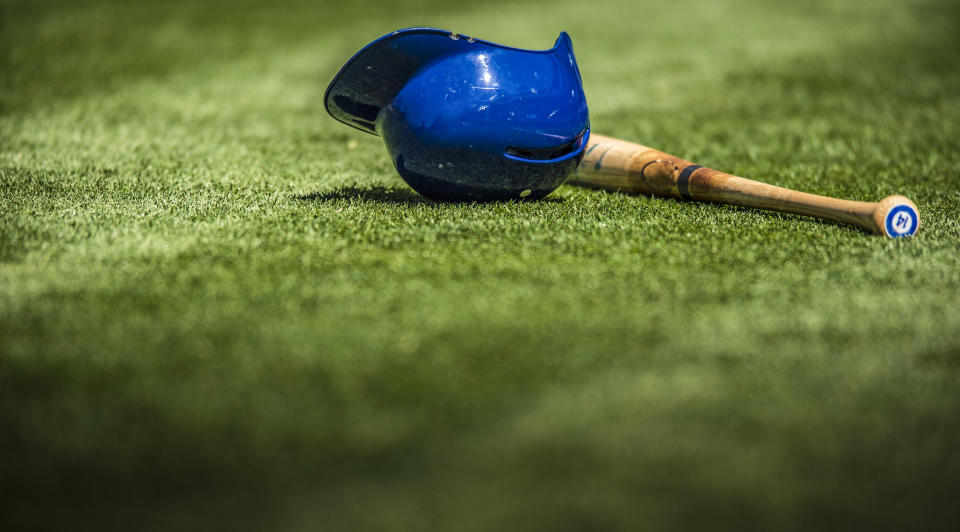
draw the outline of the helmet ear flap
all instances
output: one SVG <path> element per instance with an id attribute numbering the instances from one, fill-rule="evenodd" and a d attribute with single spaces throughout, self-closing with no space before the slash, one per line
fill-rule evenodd
<path id="1" fill-rule="evenodd" d="M 572 45 L 572 41 L 569 35 L 563 30 L 558 36 L 554 44 L 552 51 L 556 54 L 560 55 L 571 54 L 573 50 Z"/>

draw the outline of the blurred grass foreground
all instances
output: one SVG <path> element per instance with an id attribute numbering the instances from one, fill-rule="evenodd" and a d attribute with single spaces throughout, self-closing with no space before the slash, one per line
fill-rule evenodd
<path id="1" fill-rule="evenodd" d="M 0 0 L 0 525 L 5 530 L 836 530 L 955 530 L 960 516 L 960 149 L 960 3 L 948 0 L 541 2 L 159 2 Z M 714 168 L 817 194 L 872 201 L 899 192 L 916 200 L 924 222 L 916 239 L 888 241 L 845 226 L 792 216 L 563 187 L 543 202 L 447 205 L 421 199 L 398 179 L 378 139 L 336 123 L 322 110 L 323 89 L 343 62 L 371 39 L 406 26 L 434 26 L 517 47 L 546 49 L 563 29 L 572 35 L 596 132 L 650 145 Z"/>

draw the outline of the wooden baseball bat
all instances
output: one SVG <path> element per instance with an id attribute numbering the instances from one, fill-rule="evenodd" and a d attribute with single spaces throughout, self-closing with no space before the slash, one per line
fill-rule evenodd
<path id="1" fill-rule="evenodd" d="M 746 179 L 704 167 L 645 146 L 596 134 L 591 134 L 581 163 L 569 183 L 601 189 L 690 200 L 713 202 L 796 214 L 826 219 L 858 226 L 868 231 L 892 237 L 909 236 L 916 232 L 920 223 L 917 207 L 910 199 L 899 195 L 889 196 L 876 203 L 845 200 L 805 193 Z"/>

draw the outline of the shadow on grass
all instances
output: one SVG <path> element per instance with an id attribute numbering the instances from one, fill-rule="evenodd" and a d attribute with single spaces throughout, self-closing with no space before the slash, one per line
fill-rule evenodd
<path id="1" fill-rule="evenodd" d="M 843 222 L 817 216 L 810 216 L 792 213 L 745 206 L 702 201 L 684 201 L 668 198 L 672 201 L 690 204 L 703 205 L 705 209 L 713 209 L 726 210 L 734 213 L 742 219 L 746 215 L 751 215 L 775 222 L 785 220 L 798 225 L 796 229 L 802 229 L 804 224 L 812 223 L 824 226 L 835 227 L 866 235 L 874 234 L 869 230 L 851 223 Z"/>
<path id="2" fill-rule="evenodd" d="M 439 203 L 418 194 L 411 189 L 386 187 L 381 185 L 373 185 L 369 186 L 342 186 L 330 191 L 296 195 L 295 198 L 302 201 L 319 202 L 326 202 L 340 200 L 358 200 L 377 203 L 412 205 L 438 205 Z"/>
<path id="3" fill-rule="evenodd" d="M 425 197 L 408 188 L 377 185 L 359 186 L 351 185 L 339 187 L 330 191 L 296 195 L 294 199 L 310 202 L 326 202 L 342 200 L 353 200 L 388 205 L 423 206 L 439 208 L 445 205 L 485 205 L 494 204 L 499 202 L 451 202 L 435 201 Z M 735 212 L 739 217 L 748 214 L 771 220 L 780 220 L 787 219 L 799 224 L 811 222 L 823 225 L 844 228 L 865 234 L 871 234 L 868 230 L 849 224 L 820 218 L 734 205 L 730 205 L 710 202 L 683 201 L 672 198 L 655 198 L 655 201 L 673 202 L 684 205 L 684 209 L 725 210 Z M 549 197 L 529 202 L 510 200 L 504 203 L 564 203 L 567 199 L 555 197 Z"/>
<path id="4" fill-rule="evenodd" d="M 301 201 L 322 202 L 341 200 L 357 200 L 375 203 L 412 206 L 416 205 L 437 206 L 448 204 L 464 205 L 475 204 L 485 204 L 481 202 L 446 202 L 432 200 L 423 196 L 408 188 L 397 188 L 378 185 L 371 185 L 367 186 L 342 186 L 330 191 L 296 195 L 296 199 Z M 549 197 L 529 202 L 513 200 L 507 202 L 524 203 L 536 203 L 540 202 L 555 203 L 561 203 L 565 201 L 561 198 L 553 198 Z"/>

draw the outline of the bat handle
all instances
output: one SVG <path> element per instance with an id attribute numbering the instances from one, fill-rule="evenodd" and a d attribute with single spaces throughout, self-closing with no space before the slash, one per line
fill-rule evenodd
<path id="1" fill-rule="evenodd" d="M 917 232 L 920 222 L 917 206 L 905 196 L 890 196 L 878 202 L 864 202 L 845 200 L 805 193 L 739 177 L 704 167 L 644 146 L 592 133 L 582 161 L 570 182 L 588 187 L 689 200 L 713 202 L 804 215 L 851 224 L 872 232 L 890 237 L 909 236 Z"/>

